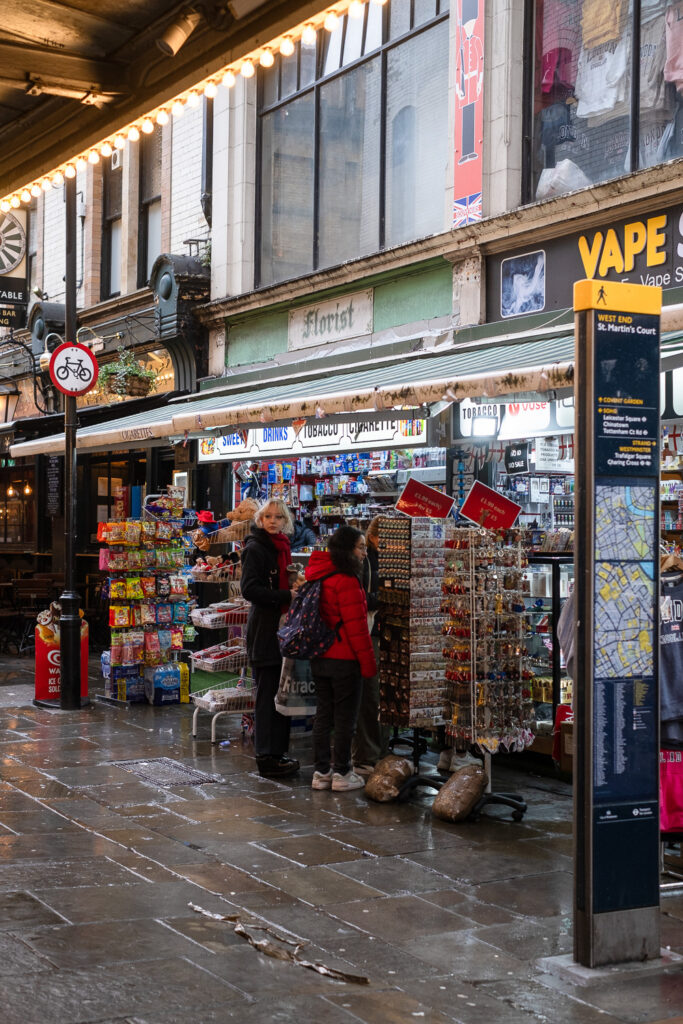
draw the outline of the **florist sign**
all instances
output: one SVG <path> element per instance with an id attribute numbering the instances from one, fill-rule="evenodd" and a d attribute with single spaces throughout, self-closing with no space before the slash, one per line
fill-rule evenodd
<path id="1" fill-rule="evenodd" d="M 344 295 L 334 299 L 290 310 L 288 326 L 288 350 L 311 347 L 371 334 L 373 329 L 374 292 L 370 290 Z"/>

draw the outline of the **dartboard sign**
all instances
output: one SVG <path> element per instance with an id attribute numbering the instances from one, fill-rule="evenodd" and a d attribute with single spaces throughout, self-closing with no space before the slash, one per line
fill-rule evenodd
<path id="1" fill-rule="evenodd" d="M 24 258 L 26 251 L 26 235 L 23 227 L 14 215 L 9 213 L 0 215 L 0 275 L 8 274 L 19 266 Z"/>
<path id="2" fill-rule="evenodd" d="M 49 371 L 52 382 L 62 393 L 72 396 L 78 396 L 86 393 L 92 389 L 96 384 L 99 372 L 99 367 L 95 357 L 86 345 L 65 343 L 59 346 L 52 354 L 49 367 Z"/>

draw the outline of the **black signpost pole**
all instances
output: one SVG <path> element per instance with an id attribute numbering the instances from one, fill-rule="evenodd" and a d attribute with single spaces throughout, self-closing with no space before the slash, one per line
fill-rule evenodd
<path id="1" fill-rule="evenodd" d="M 661 288 L 587 280 L 575 284 L 574 301 L 576 324 L 576 433 L 575 626 L 576 632 L 574 826 L 575 857 L 574 960 L 586 967 L 659 958 L 659 732 L 658 683 L 659 606 L 659 321 Z"/>
<path id="2" fill-rule="evenodd" d="M 76 505 L 77 498 L 76 451 L 77 412 L 75 395 L 65 395 L 65 458 L 64 481 L 65 565 L 65 587 L 60 599 L 61 607 L 60 626 L 61 666 L 60 707 L 65 710 L 81 708 L 80 659 L 80 599 L 75 587 Z M 74 343 L 76 339 L 77 322 L 76 303 L 76 264 L 77 242 L 76 178 L 65 178 L 66 210 L 65 334 L 67 342 Z"/>

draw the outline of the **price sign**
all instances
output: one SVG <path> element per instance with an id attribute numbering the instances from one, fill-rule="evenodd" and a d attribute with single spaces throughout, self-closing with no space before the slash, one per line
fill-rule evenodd
<path id="1" fill-rule="evenodd" d="M 96 359 L 89 348 L 81 344 L 72 344 L 66 343 L 59 346 L 52 355 L 50 362 L 49 371 L 52 382 L 62 393 L 72 396 L 77 396 L 85 394 L 95 386 L 98 377 L 99 367 Z"/>

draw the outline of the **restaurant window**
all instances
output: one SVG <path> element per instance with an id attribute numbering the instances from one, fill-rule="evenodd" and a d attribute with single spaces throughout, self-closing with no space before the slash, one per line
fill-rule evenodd
<path id="1" fill-rule="evenodd" d="M 101 298 L 105 299 L 121 294 L 121 244 L 122 222 L 122 165 L 123 159 L 121 150 L 114 150 L 109 160 L 104 162 L 103 179 L 103 224 Z"/>
<path id="2" fill-rule="evenodd" d="M 543 0 L 537 0 L 533 14 L 534 62 L 531 112 L 530 155 L 524 190 L 527 200 L 543 199 L 614 178 L 683 155 L 683 58 L 683 2 L 668 4 L 663 0 L 642 0 L 638 6 L 630 0 Z"/>
<path id="3" fill-rule="evenodd" d="M 11 459 L 2 458 L 0 462 L 0 543 L 28 549 L 35 549 L 35 472 L 32 466 L 18 465 Z"/>
<path id="4" fill-rule="evenodd" d="M 365 4 L 358 19 L 345 14 L 332 32 L 319 30 L 314 43 L 297 42 L 292 56 L 277 58 L 273 67 L 259 74 L 259 177 L 257 223 L 257 281 L 261 286 L 304 274 L 444 230 L 448 156 L 448 0 L 392 0 L 387 5 Z"/>
<path id="5" fill-rule="evenodd" d="M 153 265 L 161 250 L 161 131 L 141 136 L 140 161 L 140 193 L 138 267 L 138 286 L 142 287 L 149 282 Z"/>

